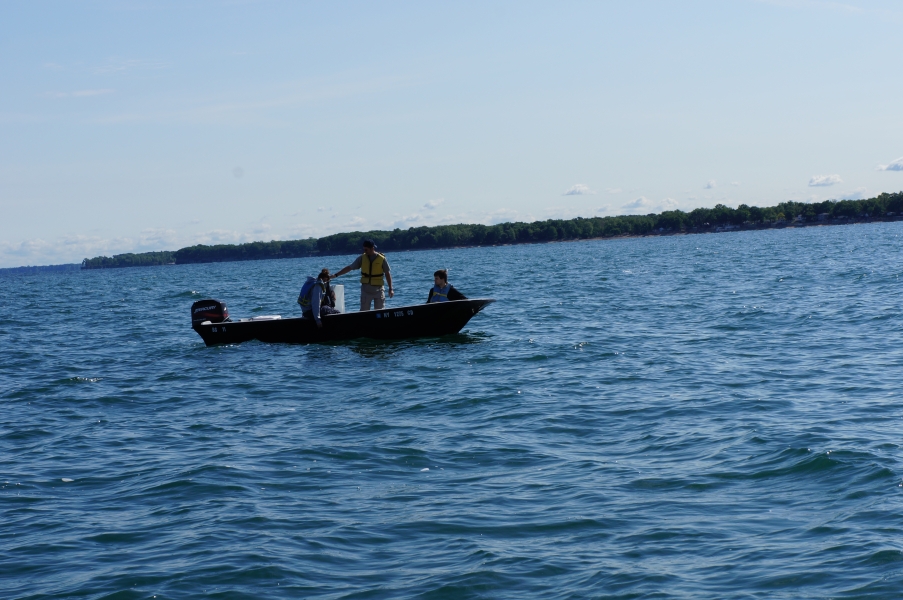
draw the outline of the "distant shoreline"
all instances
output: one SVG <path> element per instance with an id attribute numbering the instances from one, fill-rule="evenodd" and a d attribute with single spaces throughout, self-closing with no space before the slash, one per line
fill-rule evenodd
<path id="1" fill-rule="evenodd" d="M 868 218 L 809 223 L 791 223 L 751 226 L 740 226 L 725 228 L 714 228 L 698 231 L 686 231 L 654 232 L 642 234 L 625 234 L 617 236 L 604 236 L 584 238 L 561 239 L 541 241 L 513 242 L 498 244 L 444 246 L 435 248 L 411 248 L 394 250 L 394 252 L 411 252 L 448 249 L 463 249 L 546 244 L 570 242 L 581 242 L 675 236 L 698 235 L 750 231 L 758 231 L 778 229 L 799 229 L 813 227 L 824 227 L 844 225 L 868 224 L 903 221 L 903 215 L 880 218 Z M 40 266 L 29 266 L 6 268 L 0 268 L 0 273 L 7 272 L 25 273 L 93 270 L 103 269 L 84 269 L 80 263 L 69 264 Z M 166 263 L 146 266 L 179 266 L 183 264 L 210 264 L 220 262 L 245 262 L 257 260 L 279 260 L 279 257 L 263 257 L 252 259 L 226 260 L 198 263 Z M 310 258 L 348 255 L 348 252 L 332 252 L 330 253 L 312 253 L 308 255 L 282 258 Z M 130 268 L 128 267 L 109 267 L 113 268 Z"/>
<path id="2" fill-rule="evenodd" d="M 548 220 L 529 223 L 517 222 L 493 225 L 465 224 L 414 227 L 404 230 L 339 233 L 315 239 L 263 242 L 210 246 L 198 245 L 171 251 L 98 257 L 83 260 L 84 269 L 239 261 L 338 255 L 359 253 L 362 239 L 371 238 L 382 251 L 396 252 L 411 250 L 468 247 L 480 247 L 588 239 L 599 239 L 782 228 L 790 226 L 835 225 L 857 222 L 892 221 L 903 215 L 903 192 L 861 200 L 826 201 L 817 203 L 786 202 L 763 208 L 742 204 L 735 209 L 719 204 L 712 208 L 697 208 L 690 212 L 677 210 L 654 214 Z"/>
<path id="3" fill-rule="evenodd" d="M 49 265 L 35 266 L 24 266 L 5 268 L 0 268 L 0 273 L 13 274 L 33 274 L 47 272 L 57 272 L 80 271 L 83 267 L 81 263 L 72 263 L 68 264 Z"/>
<path id="4" fill-rule="evenodd" d="M 0 269 L 0 273 L 26 273 L 208 263 L 359 254 L 361 239 L 372 238 L 382 252 L 421 250 L 503 246 L 556 242 L 714 233 L 897 221 L 903 220 L 903 191 L 862 200 L 825 201 L 818 203 L 785 202 L 772 207 L 761 208 L 742 204 L 735 209 L 719 204 L 712 208 L 698 208 L 688 213 L 678 210 L 646 215 L 629 215 L 538 221 L 530 223 L 511 222 L 494 225 L 466 224 L 414 227 L 404 230 L 337 233 L 319 238 L 206 246 L 196 245 L 173 251 L 130 253 L 84 259 L 81 264 L 54 265 Z"/>

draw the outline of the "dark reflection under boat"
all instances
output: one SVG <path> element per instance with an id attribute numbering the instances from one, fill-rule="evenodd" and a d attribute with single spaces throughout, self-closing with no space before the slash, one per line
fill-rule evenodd
<path id="1" fill-rule="evenodd" d="M 438 337 L 383 341 L 364 338 L 358 339 L 349 343 L 335 342 L 327 342 L 323 345 L 344 347 L 365 358 L 374 358 L 389 357 L 400 351 L 408 349 L 421 349 L 439 346 L 463 346 L 484 343 L 490 338 L 484 333 L 457 333 Z"/>

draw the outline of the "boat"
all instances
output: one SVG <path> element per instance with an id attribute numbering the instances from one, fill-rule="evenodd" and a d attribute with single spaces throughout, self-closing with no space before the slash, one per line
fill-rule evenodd
<path id="1" fill-rule="evenodd" d="M 495 300 L 491 299 L 469 299 L 386 308 L 378 310 L 333 314 L 322 317 L 322 328 L 318 328 L 313 318 L 282 318 L 279 314 L 232 320 L 224 303 L 209 299 L 192 303 L 192 327 L 201 337 L 207 346 L 239 343 L 254 340 L 269 343 L 305 344 L 368 338 L 380 340 L 394 340 L 427 337 L 437 337 L 457 333 L 480 311 Z"/>

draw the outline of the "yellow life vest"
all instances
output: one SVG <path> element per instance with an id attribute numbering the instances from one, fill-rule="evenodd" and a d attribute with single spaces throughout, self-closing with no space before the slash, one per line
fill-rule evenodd
<path id="1" fill-rule="evenodd" d="M 383 266 L 385 259 L 384 255 L 377 253 L 375 257 L 371 260 L 367 254 L 363 252 L 361 266 L 361 276 L 360 283 L 367 284 L 379 287 L 383 287 Z"/>

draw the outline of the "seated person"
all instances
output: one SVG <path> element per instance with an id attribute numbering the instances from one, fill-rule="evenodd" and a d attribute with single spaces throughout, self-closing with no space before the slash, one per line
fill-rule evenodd
<path id="1" fill-rule="evenodd" d="M 329 273 L 329 269 L 323 269 L 318 277 L 322 277 L 325 283 L 325 292 L 323 300 L 323 309 L 329 308 L 331 309 L 335 309 L 336 301 L 336 295 L 330 284 L 332 278 Z M 339 311 L 333 310 L 330 312 L 321 311 L 322 314 L 339 314 Z"/>
<path id="2" fill-rule="evenodd" d="M 427 303 L 442 302 L 465 299 L 467 298 L 452 286 L 448 282 L 447 270 L 442 269 L 434 272 L 434 281 L 435 285 L 430 289 Z"/>
<path id="3" fill-rule="evenodd" d="M 336 294 L 330 284 L 331 279 L 333 278 L 330 274 L 329 269 L 324 268 L 318 276 L 324 283 L 323 303 L 321 307 L 321 316 L 329 314 L 340 314 L 340 311 L 335 309 L 336 301 Z"/>
<path id="4" fill-rule="evenodd" d="M 310 292 L 310 303 L 304 310 L 302 316 L 306 318 L 313 318 L 318 328 L 322 326 L 322 322 L 321 317 L 330 314 L 338 314 L 338 312 L 334 307 L 334 293 L 329 285 L 330 276 L 329 270 L 324 268 L 319 274 L 313 287 Z"/>

